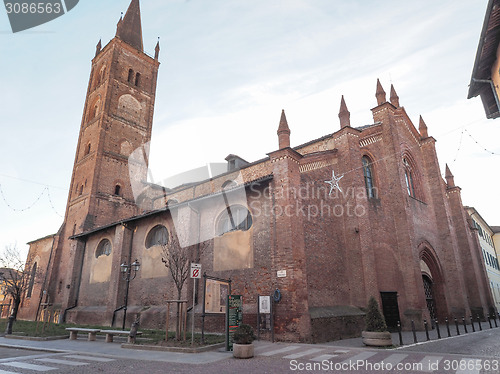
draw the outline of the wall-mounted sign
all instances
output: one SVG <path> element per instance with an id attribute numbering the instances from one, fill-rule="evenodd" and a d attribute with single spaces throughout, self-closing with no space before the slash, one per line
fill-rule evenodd
<path id="1" fill-rule="evenodd" d="M 269 296 L 259 296 L 259 313 L 264 314 L 270 314 L 271 312 L 271 297 Z"/>
<path id="2" fill-rule="evenodd" d="M 277 277 L 280 278 L 286 277 L 286 272 L 287 274 L 286 270 L 278 270 L 277 273 Z"/>

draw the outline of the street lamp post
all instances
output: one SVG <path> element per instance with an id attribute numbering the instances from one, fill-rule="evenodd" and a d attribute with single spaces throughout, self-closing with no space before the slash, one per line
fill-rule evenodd
<path id="1" fill-rule="evenodd" d="M 127 309 L 128 304 L 129 284 L 131 280 L 135 279 L 135 278 L 140 267 L 140 262 L 136 259 L 132 264 L 122 263 L 120 266 L 121 271 L 122 279 L 126 281 L 126 291 L 124 301 L 124 314 L 123 319 L 122 330 L 126 329 L 125 328 Z M 133 275 L 132 273 L 133 270 Z"/>

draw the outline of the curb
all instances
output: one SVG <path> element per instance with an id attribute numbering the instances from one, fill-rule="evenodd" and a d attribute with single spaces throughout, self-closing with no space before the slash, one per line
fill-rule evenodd
<path id="1" fill-rule="evenodd" d="M 5 335 L 4 338 L 9 339 L 29 340 L 30 341 L 47 341 L 58 340 L 67 339 L 70 337 L 67 335 L 58 336 L 40 337 L 25 336 L 13 335 Z"/>
<path id="2" fill-rule="evenodd" d="M 197 348 L 190 348 L 170 347 L 154 345 L 139 345 L 135 344 L 123 343 L 120 348 L 139 350 L 154 351 L 162 351 L 182 353 L 200 353 L 214 350 L 220 348 L 225 347 L 225 343 L 220 343 L 206 346 Z"/>

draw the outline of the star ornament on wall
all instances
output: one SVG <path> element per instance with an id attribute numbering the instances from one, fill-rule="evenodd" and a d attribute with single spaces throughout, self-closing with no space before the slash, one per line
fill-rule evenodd
<path id="1" fill-rule="evenodd" d="M 332 176 L 331 180 L 328 180 L 324 182 L 330 184 L 330 188 L 329 197 L 335 188 L 342 192 L 342 190 L 339 185 L 339 181 L 343 178 L 344 175 L 339 176 L 341 177 L 336 177 L 335 174 L 334 170 L 332 168 Z"/>

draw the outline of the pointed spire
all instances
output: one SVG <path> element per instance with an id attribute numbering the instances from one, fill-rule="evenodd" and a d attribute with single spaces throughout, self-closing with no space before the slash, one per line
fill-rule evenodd
<path id="1" fill-rule="evenodd" d="M 455 187 L 454 178 L 454 177 L 449 168 L 447 164 L 446 163 L 445 176 L 447 183 L 448 187 Z"/>
<path id="2" fill-rule="evenodd" d="M 340 108 L 338 116 L 339 116 L 341 128 L 347 127 L 350 126 L 350 113 L 347 108 L 344 98 L 342 94 Z"/>
<path id="3" fill-rule="evenodd" d="M 279 126 L 277 132 L 279 140 L 279 149 L 281 149 L 290 147 L 290 134 L 291 132 L 288 126 L 288 125 L 284 110 L 282 110 Z"/>
<path id="4" fill-rule="evenodd" d="M 377 80 L 377 85 L 376 94 L 377 104 L 380 105 L 386 102 L 386 93 L 383 88 L 378 78 Z"/>
<path id="5" fill-rule="evenodd" d="M 428 131 L 427 126 L 424 121 L 422 117 L 423 116 L 420 116 L 419 121 L 419 131 L 422 138 L 427 138 L 428 136 Z"/>
<path id="6" fill-rule="evenodd" d="M 158 60 L 159 56 L 160 49 L 160 45 L 159 43 L 160 37 L 158 37 L 158 41 L 155 48 L 155 55 L 154 59 L 157 60 Z"/>
<path id="7" fill-rule="evenodd" d="M 143 52 L 142 32 L 140 8 L 139 0 L 132 0 L 124 17 L 118 22 L 116 36 L 126 43 Z"/>
<path id="8" fill-rule="evenodd" d="M 97 56 L 101 50 L 102 46 L 101 41 L 101 39 L 100 39 L 96 46 L 96 52 L 95 56 Z"/>
<path id="9" fill-rule="evenodd" d="M 395 106 L 397 108 L 400 106 L 399 101 L 399 97 L 396 92 L 394 87 L 392 83 L 391 85 L 390 96 L 390 100 L 391 104 Z"/>

